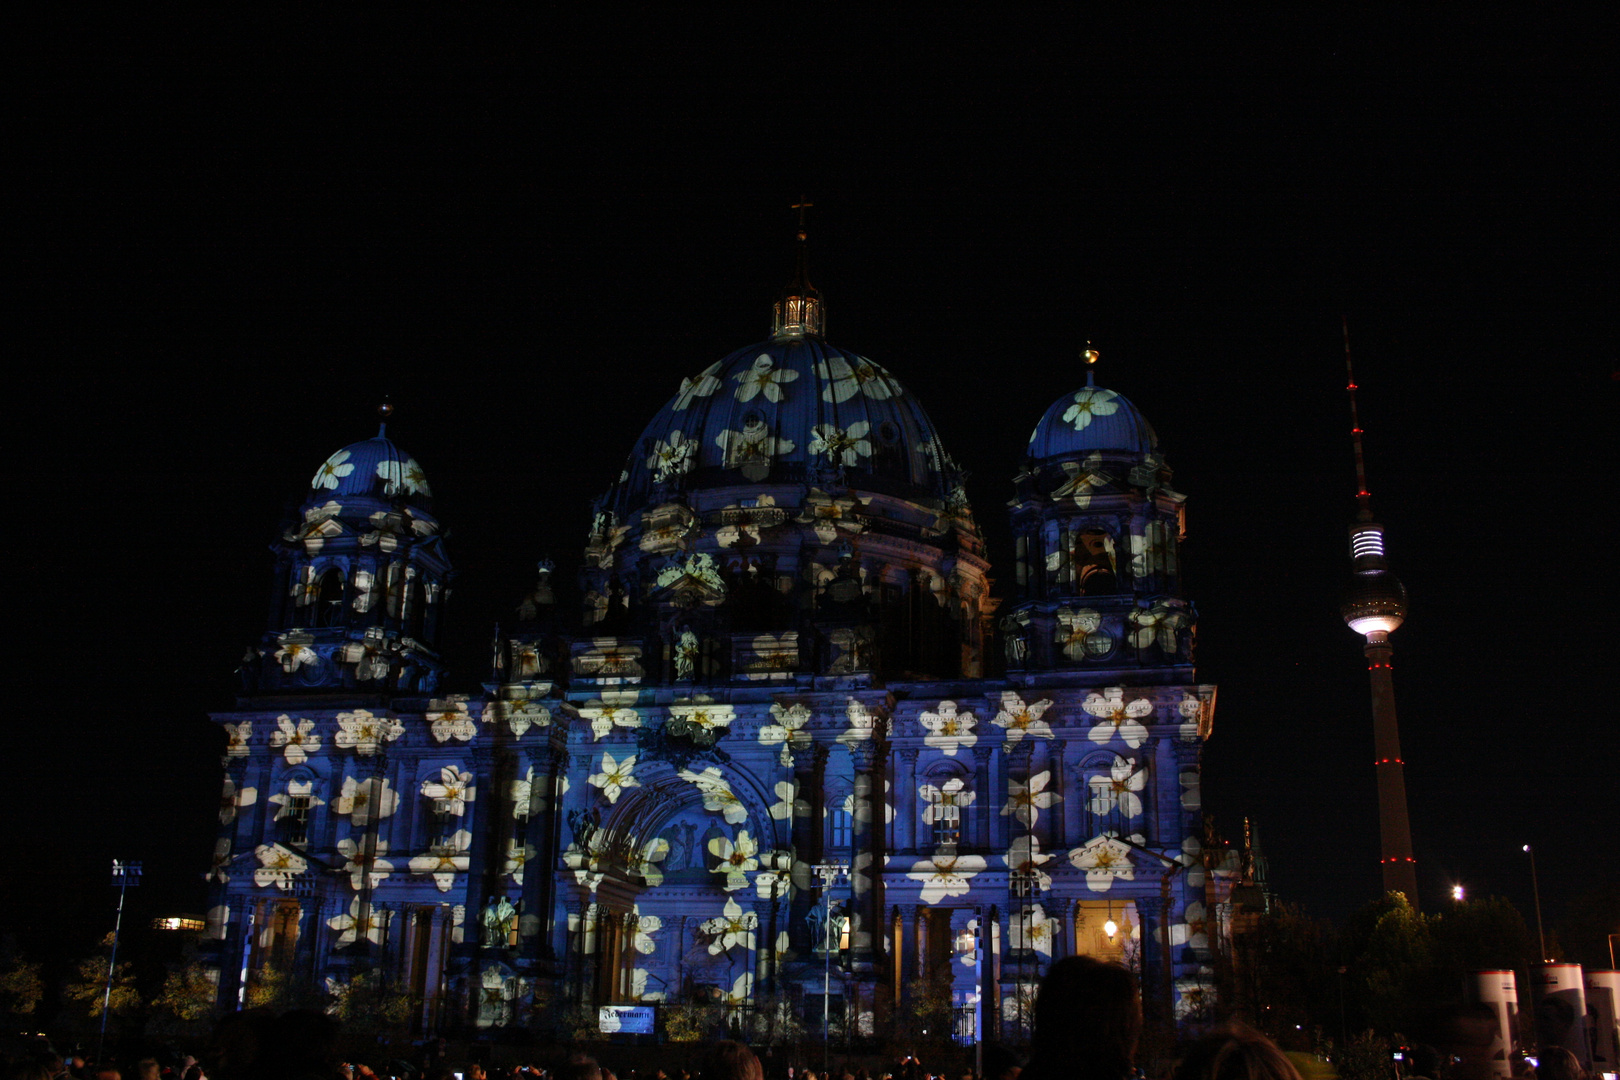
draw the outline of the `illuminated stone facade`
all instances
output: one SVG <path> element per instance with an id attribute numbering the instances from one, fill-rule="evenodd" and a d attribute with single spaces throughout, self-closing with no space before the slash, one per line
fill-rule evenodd
<path id="1" fill-rule="evenodd" d="M 821 341 L 819 297 L 803 285 L 779 302 L 776 333 L 688 378 L 647 427 L 596 508 L 583 560 L 584 612 L 556 610 L 547 568 L 496 642 L 495 677 L 480 694 L 451 693 L 437 654 L 439 614 L 450 570 L 421 468 L 382 435 L 339 451 L 318 470 L 299 518 L 280 539 L 271 627 L 243 662 L 239 706 L 215 717 L 230 733 L 208 935 L 227 1002 L 268 966 L 341 994 L 361 971 L 411 994 L 424 1029 L 535 1023 L 537 1003 L 725 1002 L 754 1023 L 788 1010 L 819 1026 L 824 984 L 854 1031 L 884 1024 L 921 978 L 948 984 L 964 1031 L 981 990 L 989 1030 L 1014 1041 L 1027 1018 L 1027 993 L 1051 959 L 1077 952 L 1120 958 L 1141 970 L 1150 1013 L 1199 1007 L 1227 873 L 1208 868 L 1200 847 L 1199 760 L 1216 693 L 1193 677 L 1194 611 L 1179 586 L 1183 506 L 1148 424 L 1126 398 L 1089 384 L 1052 405 L 1035 429 L 1013 502 L 1015 594 L 1004 603 L 989 596 L 989 562 L 957 470 L 916 398 L 882 367 Z"/>

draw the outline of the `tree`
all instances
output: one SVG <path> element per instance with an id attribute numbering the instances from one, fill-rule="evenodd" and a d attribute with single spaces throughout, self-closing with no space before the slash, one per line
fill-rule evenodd
<path id="1" fill-rule="evenodd" d="M 136 987 L 132 963 L 118 963 L 116 970 L 112 972 L 110 995 L 108 988 L 115 934 L 109 932 L 101 941 L 101 950 L 95 955 L 79 961 L 76 965 L 75 976 L 67 985 L 66 992 L 69 999 L 79 1004 L 91 1020 L 100 1017 L 105 999 L 110 1014 L 123 1015 L 141 1008 L 142 1001 Z"/>
<path id="2" fill-rule="evenodd" d="M 1412 908 L 1403 893 L 1392 891 L 1354 913 L 1344 933 L 1343 954 L 1348 962 L 1348 979 L 1360 1009 L 1373 1029 L 1384 1034 L 1409 1030 L 1436 995 L 1436 970 L 1432 937 L 1425 917 Z"/>
<path id="3" fill-rule="evenodd" d="M 1217 955 L 1217 974 L 1221 1000 L 1246 1021 L 1275 1038 L 1283 1033 L 1317 1026 L 1338 1030 L 1338 965 L 1333 955 L 1335 942 L 1331 926 L 1307 915 L 1301 908 L 1278 902 L 1267 912 L 1257 917 L 1249 929 L 1236 938 L 1228 965 L 1225 953 Z"/>
<path id="4" fill-rule="evenodd" d="M 203 1034 L 206 1022 L 213 1016 L 218 987 L 203 965 L 194 962 L 168 974 L 161 991 L 151 1002 L 155 1013 L 149 1021 L 148 1033 L 164 1040 Z"/>
<path id="5" fill-rule="evenodd" d="M 8 950 L 0 956 L 0 1014 L 18 1017 L 33 1014 L 43 995 L 42 965 L 23 960 L 20 954 Z"/>

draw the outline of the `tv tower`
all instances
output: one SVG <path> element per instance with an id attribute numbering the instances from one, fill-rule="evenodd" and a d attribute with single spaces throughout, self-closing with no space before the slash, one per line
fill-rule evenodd
<path id="1" fill-rule="evenodd" d="M 1358 514 L 1350 529 L 1351 577 L 1340 612 L 1351 629 L 1364 637 L 1370 677 L 1379 806 L 1383 890 L 1402 892 L 1415 910 L 1419 904 L 1394 693 L 1389 635 L 1402 624 L 1408 607 L 1405 586 L 1389 570 L 1384 550 L 1383 529 L 1373 518 L 1365 475 L 1362 436 L 1346 319 L 1343 327 L 1357 487 Z"/>

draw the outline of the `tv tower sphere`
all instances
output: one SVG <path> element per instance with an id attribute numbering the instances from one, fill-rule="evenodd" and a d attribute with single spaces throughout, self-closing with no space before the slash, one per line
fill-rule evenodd
<path id="1" fill-rule="evenodd" d="M 1352 630 L 1370 640 L 1381 639 L 1402 625 L 1407 611 L 1407 591 L 1401 581 L 1383 565 L 1381 530 L 1375 525 L 1361 525 L 1352 531 L 1353 550 L 1376 543 L 1377 553 L 1357 554 L 1351 578 L 1345 590 L 1340 613 Z"/>

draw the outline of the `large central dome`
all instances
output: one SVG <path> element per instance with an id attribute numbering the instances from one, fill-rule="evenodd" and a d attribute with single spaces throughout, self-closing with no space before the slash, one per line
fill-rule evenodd
<path id="1" fill-rule="evenodd" d="M 837 482 L 909 498 L 945 498 L 956 482 L 932 425 L 922 407 L 891 374 L 868 359 L 807 337 L 773 340 L 741 349 L 681 383 L 679 391 L 653 418 L 633 448 L 615 498 L 621 512 L 648 504 L 657 492 L 754 484 Z"/>

